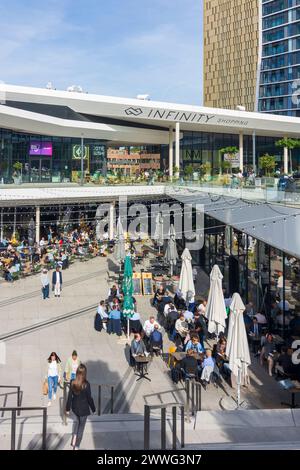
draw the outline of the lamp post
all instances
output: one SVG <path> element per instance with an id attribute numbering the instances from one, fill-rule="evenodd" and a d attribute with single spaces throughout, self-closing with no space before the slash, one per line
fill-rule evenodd
<path id="1" fill-rule="evenodd" d="M 83 176 L 84 170 L 84 142 L 83 133 L 81 136 L 81 174 L 80 185 L 83 186 L 84 184 L 84 174 Z"/>

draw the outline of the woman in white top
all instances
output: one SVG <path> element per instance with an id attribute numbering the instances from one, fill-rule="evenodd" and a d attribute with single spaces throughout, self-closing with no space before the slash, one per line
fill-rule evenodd
<path id="1" fill-rule="evenodd" d="M 97 314 L 100 316 L 102 323 L 103 328 L 106 330 L 107 328 L 108 315 L 106 311 L 105 304 L 105 303 L 102 299 L 102 302 L 101 300 L 97 309 Z"/>
<path id="2" fill-rule="evenodd" d="M 53 396 L 53 400 L 56 400 L 56 395 L 58 383 L 62 382 L 61 381 L 61 364 L 60 366 L 61 361 L 57 354 L 54 352 L 52 352 L 49 357 L 48 360 L 48 368 L 47 372 L 48 386 L 48 406 L 51 406 L 52 394 Z"/>
<path id="3" fill-rule="evenodd" d="M 48 272 L 46 268 L 44 268 L 41 275 L 41 279 L 42 289 L 43 299 L 49 298 L 49 290 L 50 280 L 49 282 Z"/>

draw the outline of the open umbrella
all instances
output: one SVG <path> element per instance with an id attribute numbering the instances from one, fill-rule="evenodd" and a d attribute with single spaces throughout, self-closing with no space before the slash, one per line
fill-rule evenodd
<path id="1" fill-rule="evenodd" d="M 117 223 L 116 234 L 116 235 L 115 257 L 118 262 L 120 266 L 120 272 L 121 270 L 121 265 L 124 260 L 126 255 L 125 250 L 125 240 L 123 227 L 120 218 L 119 218 Z"/>
<path id="2" fill-rule="evenodd" d="M 184 299 L 187 300 L 195 295 L 195 290 L 192 269 L 192 263 L 191 265 L 192 258 L 189 251 L 186 247 L 183 252 L 181 257 L 182 261 L 181 273 L 178 287 L 181 292 Z"/>
<path id="3" fill-rule="evenodd" d="M 155 225 L 154 240 L 156 240 L 157 245 L 159 248 L 159 254 L 160 252 L 160 248 L 164 245 L 164 241 L 163 218 L 161 213 L 158 213 L 156 219 Z"/>
<path id="4" fill-rule="evenodd" d="M 171 277 L 173 274 L 173 266 L 176 266 L 178 257 L 178 255 L 176 243 L 176 235 L 174 226 L 173 223 L 170 227 L 169 236 L 167 247 L 165 255 L 165 260 L 170 264 L 171 272 Z"/>
<path id="5" fill-rule="evenodd" d="M 128 254 L 125 259 L 124 268 L 124 274 L 122 286 L 123 293 L 124 295 L 123 308 L 122 312 L 124 317 L 127 318 L 127 337 L 129 341 L 129 319 L 133 316 L 134 312 L 133 293 L 133 272 L 132 267 L 131 258 Z"/>
<path id="6" fill-rule="evenodd" d="M 251 363 L 249 348 L 245 326 L 243 315 L 245 308 L 243 301 L 238 293 L 234 293 L 230 307 L 230 312 L 228 336 L 227 342 L 226 353 L 229 359 L 229 366 L 233 375 L 237 377 L 237 400 L 238 408 L 240 405 L 240 389 L 241 383 L 247 384 L 249 382 L 248 371 L 248 367 Z"/>
<path id="7" fill-rule="evenodd" d="M 222 282 L 223 276 L 218 266 L 219 265 L 214 265 L 211 272 L 210 277 L 210 288 L 206 310 L 205 314 L 209 322 L 208 325 L 208 330 L 210 333 L 214 333 L 218 335 L 225 330 L 226 325 L 225 320 L 227 316 L 222 287 Z"/>

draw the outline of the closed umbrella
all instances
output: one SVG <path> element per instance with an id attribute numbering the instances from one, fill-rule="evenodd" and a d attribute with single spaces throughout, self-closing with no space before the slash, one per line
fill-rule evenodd
<path id="1" fill-rule="evenodd" d="M 127 336 L 129 341 L 129 319 L 133 316 L 134 312 L 133 293 L 133 272 L 132 267 L 131 258 L 128 254 L 125 259 L 124 268 L 124 274 L 122 286 L 123 293 L 124 295 L 123 308 L 122 312 L 124 317 L 127 318 Z"/>
<path id="2" fill-rule="evenodd" d="M 226 325 L 225 321 L 227 316 L 222 287 L 222 282 L 223 276 L 220 270 L 218 265 L 214 265 L 211 272 L 210 277 L 210 288 L 206 310 L 205 314 L 208 320 L 208 330 L 210 333 L 214 333 L 218 335 L 225 330 Z"/>
<path id="3" fill-rule="evenodd" d="M 248 371 L 248 367 L 251 363 L 249 348 L 243 314 L 245 310 L 245 306 L 239 294 L 235 293 L 232 298 L 230 309 L 229 327 L 226 351 L 226 354 L 229 359 L 229 366 L 233 375 L 237 377 L 237 400 L 238 408 L 240 405 L 240 389 L 241 383 L 247 384 L 249 382 Z"/>
<path id="4" fill-rule="evenodd" d="M 123 227 L 120 218 L 119 218 L 117 223 L 116 234 L 116 235 L 115 257 L 118 262 L 120 266 L 120 272 L 121 270 L 121 265 L 124 260 L 126 255 L 125 250 L 125 240 Z"/>
<path id="5" fill-rule="evenodd" d="M 169 238 L 165 255 L 165 260 L 170 264 L 171 272 L 171 277 L 173 274 L 173 268 L 177 263 L 178 255 L 176 243 L 176 235 L 174 226 L 173 223 L 170 227 L 169 236 Z"/>
<path id="6" fill-rule="evenodd" d="M 186 300 L 191 299 L 195 294 L 195 290 L 192 269 L 192 263 L 191 265 L 192 258 L 189 251 L 186 247 L 181 255 L 182 263 L 180 278 L 178 287 L 182 294 L 183 298 Z"/>
<path id="7" fill-rule="evenodd" d="M 157 245 L 159 248 L 159 252 L 160 254 L 160 249 L 164 244 L 164 237 L 163 222 L 163 218 L 161 213 L 158 213 L 156 218 L 156 222 L 154 236 L 154 240 L 156 240 Z"/>

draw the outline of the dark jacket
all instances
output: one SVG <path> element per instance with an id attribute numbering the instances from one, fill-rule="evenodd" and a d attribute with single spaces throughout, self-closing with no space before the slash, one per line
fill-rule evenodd
<path id="1" fill-rule="evenodd" d="M 52 276 L 52 285 L 55 286 L 56 282 L 56 271 L 53 271 Z M 62 275 L 61 271 L 59 271 L 60 285 L 62 285 Z"/>
<path id="2" fill-rule="evenodd" d="M 72 380 L 71 382 L 66 407 L 66 411 L 72 410 L 76 416 L 87 416 L 91 414 L 89 409 L 91 409 L 93 413 L 96 411 L 95 405 L 93 399 L 91 395 L 91 390 L 89 382 L 86 382 L 86 387 L 82 389 L 79 394 L 75 394 L 72 390 Z"/>
<path id="3" fill-rule="evenodd" d="M 186 356 L 181 362 L 180 364 L 182 369 L 187 373 L 190 374 L 197 374 L 197 360 L 195 357 L 191 356 Z"/>
<path id="4" fill-rule="evenodd" d="M 162 347 L 163 343 L 163 339 L 162 334 L 161 332 L 155 329 L 150 335 L 150 344 L 155 346 L 159 346 Z"/>
<path id="5" fill-rule="evenodd" d="M 262 328 L 261 324 L 257 324 L 258 330 L 258 335 L 261 336 L 262 332 Z M 252 322 L 251 328 L 250 326 L 249 333 L 255 334 L 254 333 L 254 325 Z"/>

